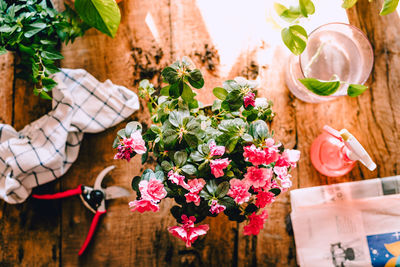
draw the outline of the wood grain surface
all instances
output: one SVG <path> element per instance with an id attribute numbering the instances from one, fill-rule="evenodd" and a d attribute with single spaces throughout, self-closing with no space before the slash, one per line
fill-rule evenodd
<path id="1" fill-rule="evenodd" d="M 400 28 L 400 22 L 397 13 L 382 17 L 378 15 L 382 1 L 359 0 L 357 5 L 348 11 L 349 21 L 366 33 L 373 46 L 375 57 L 374 69 L 367 83 L 371 88 L 358 98 L 343 97 L 324 104 L 309 104 L 296 99 L 285 86 L 284 75 L 288 54 L 286 47 L 251 40 L 230 67 L 222 66 L 219 52 L 215 47 L 210 28 L 196 0 L 125 0 L 119 4 L 122 14 L 122 21 L 116 37 L 112 39 L 92 29 L 72 44 L 61 48 L 65 57 L 60 66 L 67 68 L 84 68 L 101 81 L 109 79 L 136 92 L 139 80 L 147 77 L 160 87 L 160 69 L 187 54 L 203 72 L 206 82 L 205 88 L 198 92 L 198 99 L 207 105 L 213 101 L 211 90 L 225 80 L 239 75 L 260 80 L 261 88 L 258 94 L 273 100 L 276 116 L 272 124 L 276 136 L 286 147 L 300 149 L 302 157 L 293 175 L 294 188 L 388 176 L 400 174 Z M 58 201 L 41 201 L 30 199 L 19 205 L 0 204 L 0 266 L 296 266 L 294 241 L 289 222 L 290 204 L 289 193 L 280 196 L 269 210 L 269 219 L 258 237 L 243 236 L 243 226 L 227 220 L 224 216 L 205 220 L 210 226 L 210 232 L 190 249 L 168 233 L 167 227 L 177 224 L 168 211 L 174 203 L 170 200 L 162 202 L 160 213 L 130 213 L 127 204 L 134 196 L 107 202 L 108 208 L 86 253 L 80 258 L 77 253 L 84 240 L 93 216 L 81 203 L 78 197 Z M 112 140 L 123 123 L 102 133 L 85 135 L 78 159 L 63 178 L 34 190 L 38 193 L 49 193 L 73 188 L 82 183 L 91 185 L 99 172 L 106 166 L 117 165 L 105 181 L 106 185 L 130 186 L 130 180 L 152 164 L 141 165 L 139 157 L 129 163 L 113 160 Z M 350 174 L 339 178 L 330 178 L 319 174 L 311 165 L 309 154 L 310 145 L 326 123 L 337 129 L 346 128 L 355 135 L 371 154 L 378 167 L 373 173 L 359 164 Z M 11 124 L 18 129 L 46 113 L 50 108 L 50 103 L 33 97 L 30 86 L 14 78 L 14 56 L 9 53 L 0 57 L 0 122 Z M 148 124 L 151 120 L 143 100 L 140 109 L 130 118 Z"/>

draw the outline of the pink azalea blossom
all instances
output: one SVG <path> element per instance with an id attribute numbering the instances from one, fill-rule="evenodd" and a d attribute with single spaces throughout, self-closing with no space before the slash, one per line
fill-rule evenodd
<path id="1" fill-rule="evenodd" d="M 145 212 L 146 211 L 151 211 L 155 212 L 159 211 L 159 207 L 157 203 L 153 202 L 152 200 L 144 199 L 139 199 L 141 200 L 137 200 L 130 202 L 129 203 L 129 207 L 130 207 L 132 212 L 137 211 L 141 213 Z"/>
<path id="2" fill-rule="evenodd" d="M 253 143 L 251 146 L 247 146 L 243 148 L 244 150 L 243 156 L 245 159 L 245 160 L 250 162 L 255 166 L 257 166 L 265 163 L 266 152 L 260 148 L 257 148 Z"/>
<path id="3" fill-rule="evenodd" d="M 279 177 L 285 177 L 288 173 L 287 167 L 283 167 L 275 166 L 274 169 L 273 168 L 275 174 Z"/>
<path id="4" fill-rule="evenodd" d="M 225 152 L 225 147 L 223 146 L 217 146 L 215 142 L 216 141 L 211 141 L 209 145 L 210 153 L 211 156 L 222 156 Z"/>
<path id="5" fill-rule="evenodd" d="M 200 178 L 198 179 L 192 179 L 188 181 L 189 190 L 188 188 L 188 190 L 192 193 L 199 193 L 203 188 L 206 183 L 204 179 Z"/>
<path id="6" fill-rule="evenodd" d="M 266 185 L 271 183 L 271 179 L 273 175 L 272 169 L 253 167 L 248 167 L 247 172 L 244 176 L 246 183 L 253 186 L 254 188 L 258 188 L 266 186 Z"/>
<path id="7" fill-rule="evenodd" d="M 200 236 L 206 234 L 209 229 L 209 225 L 205 224 L 206 225 L 200 225 L 196 227 L 195 228 L 194 223 L 197 219 L 193 216 L 192 216 L 188 218 L 186 215 L 182 215 L 181 218 L 183 222 L 183 226 L 177 226 L 169 227 L 168 229 L 171 234 L 181 239 L 186 243 L 186 247 L 191 247 L 192 243 Z"/>
<path id="8" fill-rule="evenodd" d="M 122 139 L 119 146 L 118 147 L 118 152 L 114 157 L 114 159 L 125 159 L 129 162 L 133 153 L 142 154 L 144 154 L 147 150 L 145 143 L 139 131 L 136 131 L 131 134 L 131 137 Z"/>
<path id="9" fill-rule="evenodd" d="M 284 177 L 282 177 L 280 181 L 281 181 L 281 186 L 283 191 L 285 191 L 292 186 L 291 175 L 289 174 Z"/>
<path id="10" fill-rule="evenodd" d="M 167 193 L 162 182 L 154 178 L 153 178 L 149 180 L 151 181 L 144 180 L 140 181 L 139 185 L 139 189 L 141 194 L 142 199 L 150 200 L 155 202 L 159 202 L 162 199 L 166 197 Z"/>
<path id="11" fill-rule="evenodd" d="M 188 203 L 192 202 L 197 206 L 199 206 L 201 201 L 201 200 L 200 196 L 196 193 L 188 192 L 190 193 L 185 194 L 186 202 Z"/>
<path id="12" fill-rule="evenodd" d="M 265 221 L 268 217 L 268 215 L 267 210 L 265 210 L 259 215 L 258 216 L 255 212 L 247 217 L 250 219 L 248 225 L 244 226 L 244 235 L 258 235 L 261 229 L 263 229 L 263 228 Z"/>
<path id="13" fill-rule="evenodd" d="M 189 190 L 190 187 L 189 186 L 185 181 L 185 176 L 181 175 L 180 175 L 172 170 L 168 172 L 168 179 L 173 183 L 179 185 L 188 190 Z"/>
<path id="14" fill-rule="evenodd" d="M 256 198 L 256 202 L 255 205 L 260 208 L 264 208 L 266 205 L 271 203 L 275 201 L 275 196 L 272 192 L 264 191 L 259 191 Z"/>
<path id="15" fill-rule="evenodd" d="M 213 199 L 210 207 L 210 212 L 213 214 L 218 214 L 226 209 L 227 208 L 223 205 L 220 205 L 217 200 Z"/>
<path id="16" fill-rule="evenodd" d="M 248 191 L 249 190 L 249 186 L 245 181 L 234 178 L 230 180 L 230 188 L 227 194 L 229 196 L 233 198 L 236 203 L 241 204 L 248 201 L 251 195 Z"/>
<path id="17" fill-rule="evenodd" d="M 279 158 L 275 166 L 282 167 L 287 167 L 291 166 L 292 167 L 296 167 L 296 162 L 299 160 L 300 156 L 300 151 L 296 150 L 286 149 Z"/>
<path id="18" fill-rule="evenodd" d="M 212 174 L 217 178 L 218 178 L 224 175 L 224 171 L 223 171 L 230 163 L 232 161 L 227 158 L 223 158 L 225 159 L 219 159 L 211 160 L 210 162 L 210 166 Z"/>
<path id="19" fill-rule="evenodd" d="M 250 105 L 254 107 L 255 105 L 255 94 L 252 92 L 248 92 L 244 97 L 244 104 L 245 108 L 246 108 Z"/>

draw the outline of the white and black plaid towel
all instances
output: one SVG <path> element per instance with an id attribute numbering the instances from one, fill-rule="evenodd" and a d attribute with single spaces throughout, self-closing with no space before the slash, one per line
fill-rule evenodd
<path id="1" fill-rule="evenodd" d="M 124 87 L 115 85 L 109 80 L 101 83 L 83 69 L 63 69 L 53 77 L 59 83 L 53 90 L 53 109 L 47 114 L 28 125 L 18 133 L 11 125 L 0 124 L 0 197 L 9 203 L 21 203 L 31 194 L 31 189 L 37 186 L 54 180 L 63 175 L 77 158 L 80 146 L 84 133 L 93 133 L 100 132 L 123 121 L 139 108 L 139 102 L 136 94 Z"/>

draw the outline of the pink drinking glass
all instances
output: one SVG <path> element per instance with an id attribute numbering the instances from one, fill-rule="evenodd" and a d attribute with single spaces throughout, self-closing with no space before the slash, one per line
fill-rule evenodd
<path id="1" fill-rule="evenodd" d="M 290 91 L 298 98 L 306 102 L 315 103 L 332 100 L 339 96 L 347 95 L 348 84 L 364 84 L 370 75 L 373 65 L 374 59 L 372 47 L 366 35 L 359 29 L 351 25 L 343 23 L 330 23 L 321 26 L 311 32 L 308 39 L 307 46 L 303 53 L 299 56 L 291 55 L 289 59 L 289 63 L 286 69 L 286 83 Z M 309 90 L 298 80 L 306 77 L 324 80 L 329 80 L 337 78 L 344 82 L 334 94 L 329 96 L 322 96 L 315 94 Z"/>

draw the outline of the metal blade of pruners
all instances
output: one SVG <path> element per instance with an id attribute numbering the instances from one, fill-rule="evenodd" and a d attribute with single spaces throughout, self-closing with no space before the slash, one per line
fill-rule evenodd
<path id="1" fill-rule="evenodd" d="M 108 187 L 104 190 L 106 195 L 106 200 L 119 198 L 123 197 L 127 197 L 131 195 L 130 191 L 127 190 L 127 189 L 117 186 L 111 186 L 109 187 Z"/>

